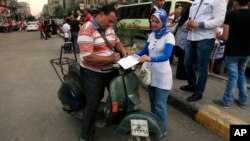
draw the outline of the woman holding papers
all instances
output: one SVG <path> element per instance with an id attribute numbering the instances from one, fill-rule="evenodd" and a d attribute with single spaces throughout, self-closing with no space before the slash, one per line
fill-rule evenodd
<path id="1" fill-rule="evenodd" d="M 169 93 L 172 87 L 172 72 L 169 60 L 173 47 L 175 43 L 175 39 L 173 35 L 170 31 L 167 26 L 167 20 L 168 18 L 165 10 L 161 9 L 155 11 L 151 17 L 151 28 L 152 32 L 149 36 L 144 48 L 136 55 L 140 55 L 139 61 L 142 62 L 146 62 L 146 61 L 150 62 L 151 76 L 151 83 L 148 88 L 149 95 L 151 106 L 151 110 L 155 115 L 159 117 L 163 124 L 161 137 L 167 135 L 167 101 Z"/>

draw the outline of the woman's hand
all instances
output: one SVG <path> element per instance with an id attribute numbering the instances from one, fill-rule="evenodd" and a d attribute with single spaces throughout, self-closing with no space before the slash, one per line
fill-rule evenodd
<path id="1" fill-rule="evenodd" d="M 144 55 L 142 56 L 137 60 L 140 62 L 151 61 L 151 59 L 148 55 Z"/>

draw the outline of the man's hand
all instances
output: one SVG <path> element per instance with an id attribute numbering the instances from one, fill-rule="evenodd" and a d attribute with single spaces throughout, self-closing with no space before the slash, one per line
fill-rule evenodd
<path id="1" fill-rule="evenodd" d="M 131 55 L 132 54 L 133 54 L 131 50 L 125 48 L 122 54 L 124 57 L 127 56 Z"/>
<path id="2" fill-rule="evenodd" d="M 116 63 L 119 59 L 120 61 L 121 55 L 120 57 L 120 53 L 115 53 L 111 55 L 113 58 L 113 62 Z"/>
<path id="3" fill-rule="evenodd" d="M 199 27 L 199 22 L 195 20 L 191 20 L 187 21 L 187 22 L 186 26 L 187 24 L 188 29 L 197 28 Z"/>
<path id="4" fill-rule="evenodd" d="M 126 48 L 125 48 L 121 42 L 117 42 L 119 43 L 116 43 L 115 47 L 116 51 L 120 52 L 123 56 L 124 57 L 132 54 L 132 52 Z"/>

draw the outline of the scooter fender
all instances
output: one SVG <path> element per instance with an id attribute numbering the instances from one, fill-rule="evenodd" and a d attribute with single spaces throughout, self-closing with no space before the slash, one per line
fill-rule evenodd
<path id="1" fill-rule="evenodd" d="M 147 120 L 148 122 L 148 128 L 149 132 L 155 133 L 156 134 L 160 134 L 161 132 L 162 123 L 161 122 L 159 118 L 154 115 L 154 114 L 149 112 L 143 111 L 139 110 L 141 111 L 134 111 L 126 115 L 118 125 L 116 129 L 116 133 L 117 132 L 121 134 L 128 134 L 130 132 L 131 128 L 131 122 L 130 124 L 131 119 L 136 119 Z"/>

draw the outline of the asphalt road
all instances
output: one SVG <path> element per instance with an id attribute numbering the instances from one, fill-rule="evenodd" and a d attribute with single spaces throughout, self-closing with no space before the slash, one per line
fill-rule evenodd
<path id="1" fill-rule="evenodd" d="M 52 36 L 52 38 L 48 40 L 40 40 L 40 36 L 39 32 L 14 32 L 12 33 L 0 33 L 0 60 L 1 64 L 0 75 L 0 140 L 3 141 L 78 141 L 81 127 L 82 125 L 82 121 L 71 116 L 62 111 L 62 106 L 57 97 L 57 91 L 60 85 L 60 82 L 50 64 L 49 60 L 59 56 L 60 45 L 62 44 L 63 40 L 57 36 Z M 170 106 L 168 110 L 169 134 L 161 140 L 165 141 L 201 141 L 222 141 L 223 139 L 200 125 L 182 113 Z M 96 129 L 95 141 L 116 141 L 121 140 L 123 136 L 114 133 L 115 125 Z M 141 106 L 146 110 L 149 110 L 149 103 L 146 95 L 144 95 Z"/>

